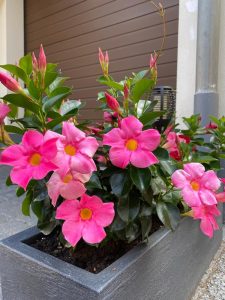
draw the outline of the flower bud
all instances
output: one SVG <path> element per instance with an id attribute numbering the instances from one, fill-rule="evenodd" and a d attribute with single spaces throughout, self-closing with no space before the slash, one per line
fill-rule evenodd
<path id="1" fill-rule="evenodd" d="M 41 74 L 45 74 L 46 70 L 46 58 L 44 50 L 42 45 L 41 43 L 40 49 L 38 61 L 39 71 L 40 69 Z"/>
<path id="2" fill-rule="evenodd" d="M 156 69 L 157 67 L 157 63 L 156 65 L 157 59 L 157 54 L 155 53 L 153 54 L 151 54 L 150 57 L 150 64 L 149 62 L 150 69 Z"/>
<path id="3" fill-rule="evenodd" d="M 129 95 L 129 88 L 127 84 L 125 82 L 124 87 L 124 99 L 128 99 Z"/>
<path id="4" fill-rule="evenodd" d="M 39 67 L 38 66 L 37 58 L 36 57 L 34 52 L 32 52 L 32 61 L 33 71 L 36 72 L 37 72 Z"/>
<path id="5" fill-rule="evenodd" d="M 18 82 L 10 75 L 4 72 L 1 72 L 0 70 L 0 81 L 5 87 L 13 92 L 18 93 L 22 91 L 22 89 Z"/>
<path id="6" fill-rule="evenodd" d="M 11 110 L 7 104 L 3 103 L 0 102 L 0 125 L 3 124 L 4 120 L 7 115 Z"/>
<path id="7" fill-rule="evenodd" d="M 119 113 L 120 109 L 120 106 L 117 100 L 115 99 L 117 98 L 115 98 L 106 92 L 105 95 L 108 107 L 112 110 Z"/>
<path id="8" fill-rule="evenodd" d="M 100 47 L 99 50 L 99 61 L 104 75 L 107 76 L 108 76 L 108 72 L 109 58 L 107 50 L 104 57 L 104 55 Z"/>

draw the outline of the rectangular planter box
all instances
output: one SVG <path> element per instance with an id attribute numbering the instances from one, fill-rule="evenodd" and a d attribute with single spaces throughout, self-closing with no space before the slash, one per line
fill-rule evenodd
<path id="1" fill-rule="evenodd" d="M 215 232 L 214 238 L 210 240 L 200 232 L 199 223 L 189 218 L 184 218 L 175 232 L 162 228 L 150 236 L 148 244 L 138 245 L 98 274 L 93 274 L 67 263 L 33 248 L 22 242 L 38 234 L 36 229 L 32 228 L 1 241 L 0 246 L 0 272 L 2 280 L 2 288 L 3 300 L 11 300 L 15 299 L 28 300 L 62 299 L 87 300 L 101 299 L 116 300 L 150 300 L 185 300 L 189 299 L 220 245 L 222 238 L 222 231 Z"/>

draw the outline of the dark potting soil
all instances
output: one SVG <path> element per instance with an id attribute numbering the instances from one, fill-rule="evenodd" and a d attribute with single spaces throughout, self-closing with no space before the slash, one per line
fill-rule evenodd
<path id="1" fill-rule="evenodd" d="M 59 242 L 58 237 L 58 232 L 56 231 L 47 236 L 39 235 L 33 239 L 26 241 L 25 243 L 39 250 L 49 254 L 62 260 L 69 263 L 93 273 L 97 274 L 118 259 L 135 246 L 140 243 L 140 238 L 130 243 L 127 243 L 123 241 L 117 241 L 111 240 L 103 246 L 96 247 L 88 245 L 81 240 L 77 245 L 75 249 L 63 247 Z M 161 225 L 158 221 L 153 222 L 152 230 L 150 234 L 158 230 Z"/>

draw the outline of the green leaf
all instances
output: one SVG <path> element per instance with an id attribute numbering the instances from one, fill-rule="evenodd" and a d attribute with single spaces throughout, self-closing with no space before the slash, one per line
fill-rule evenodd
<path id="1" fill-rule="evenodd" d="M 11 118 L 16 118 L 18 114 L 18 107 L 12 104 L 9 104 L 9 106 L 11 110 L 8 114 L 8 117 Z"/>
<path id="2" fill-rule="evenodd" d="M 62 93 L 64 94 L 60 94 L 51 98 L 48 98 L 45 102 L 42 107 L 42 109 L 44 112 L 48 112 L 53 106 L 62 102 L 62 100 L 66 98 L 69 94 L 70 93 Z"/>
<path id="3" fill-rule="evenodd" d="M 49 221 L 41 222 L 39 220 L 37 226 L 40 231 L 45 235 L 49 235 L 55 228 L 57 226 L 57 222 L 54 220 L 50 220 L 52 221 Z"/>
<path id="4" fill-rule="evenodd" d="M 150 232 L 152 227 L 152 217 L 143 217 L 140 219 L 141 225 L 142 241 L 143 241 L 147 238 L 148 238 Z"/>
<path id="5" fill-rule="evenodd" d="M 28 191 L 28 192 L 24 200 L 23 199 L 22 208 L 22 213 L 26 216 L 30 216 L 30 207 L 32 200 L 32 193 Z"/>
<path id="6" fill-rule="evenodd" d="M 124 89 L 123 85 L 110 79 L 109 77 L 102 76 L 98 78 L 98 82 L 100 82 L 100 83 L 108 86 L 115 89 L 116 90 L 124 91 L 122 90 Z"/>
<path id="7" fill-rule="evenodd" d="M 124 196 L 128 194 L 132 186 L 132 185 L 128 176 L 126 173 L 114 173 L 110 178 L 110 183 L 112 191 L 112 193 L 116 195 L 117 197 Z"/>
<path id="8" fill-rule="evenodd" d="M 0 67 L 8 71 L 16 77 L 20 78 L 23 81 L 27 84 L 29 83 L 29 79 L 25 72 L 24 71 L 24 70 L 17 66 L 10 64 L 6 64 L 8 65 L 0 65 Z"/>
<path id="9" fill-rule="evenodd" d="M 43 201 L 34 201 L 31 203 L 31 207 L 33 212 L 37 217 L 39 219 L 43 218 L 42 217 L 42 211 L 43 205 Z"/>
<path id="10" fill-rule="evenodd" d="M 57 77 L 59 75 L 55 72 L 46 72 L 44 81 L 45 83 L 45 89 L 49 87 L 50 85 L 51 84 L 52 84 Z"/>
<path id="11" fill-rule="evenodd" d="M 180 191 L 176 190 L 178 191 L 171 191 L 167 193 L 162 197 L 163 201 L 170 203 L 174 205 L 177 205 L 180 201 L 182 197 L 181 198 L 181 194 Z"/>
<path id="12" fill-rule="evenodd" d="M 144 113 L 139 119 L 145 126 L 148 125 L 150 125 L 154 123 L 159 117 L 164 115 L 166 113 L 163 111 L 148 111 Z"/>
<path id="13" fill-rule="evenodd" d="M 59 86 L 61 87 L 58 87 L 55 89 L 50 93 L 49 98 L 51 98 L 58 95 L 63 94 L 67 94 L 68 92 L 68 95 L 71 94 L 72 89 L 69 87 Z"/>
<path id="14" fill-rule="evenodd" d="M 10 186 L 14 185 L 11 180 L 10 176 L 8 176 L 5 183 L 6 183 L 6 186 Z"/>
<path id="15" fill-rule="evenodd" d="M 143 95 L 153 87 L 154 83 L 151 79 L 145 78 L 142 79 L 136 82 L 132 90 L 132 98 L 135 103 L 136 103 L 140 100 Z"/>
<path id="16" fill-rule="evenodd" d="M 159 176 L 155 178 L 152 178 L 151 182 L 151 186 L 153 191 L 153 195 L 155 195 L 165 192 L 167 187 L 166 186 L 166 185 L 163 179 Z"/>
<path id="17" fill-rule="evenodd" d="M 27 54 L 27 55 L 23 57 L 19 60 L 19 64 L 20 68 L 22 68 L 28 76 L 29 75 L 32 73 L 32 58 L 31 54 Z"/>
<path id="18" fill-rule="evenodd" d="M 65 102 L 61 105 L 60 110 L 61 114 L 64 115 L 68 114 L 69 113 L 75 113 L 73 114 L 77 113 L 78 110 L 81 106 L 81 101 L 77 100 L 70 100 Z"/>
<path id="19" fill-rule="evenodd" d="M 167 174 L 171 176 L 175 171 L 177 168 L 176 164 L 169 160 L 162 160 L 161 159 L 160 164 L 162 168 Z"/>
<path id="20" fill-rule="evenodd" d="M 86 187 L 89 189 L 93 189 L 97 188 L 98 189 L 102 189 L 102 187 L 98 176 L 96 172 L 94 172 L 91 177 L 89 181 L 87 182 Z"/>
<path id="21" fill-rule="evenodd" d="M 197 157 L 193 157 L 193 160 L 196 162 L 203 163 L 207 163 L 215 161 L 217 161 L 217 158 L 211 157 L 213 156 L 206 155 L 202 155 Z"/>
<path id="22" fill-rule="evenodd" d="M 31 96 L 36 99 L 39 99 L 40 97 L 41 91 L 36 87 L 35 86 L 33 81 L 31 80 L 28 87 L 28 91 Z"/>
<path id="23" fill-rule="evenodd" d="M 66 121 L 71 118 L 74 117 L 74 114 L 69 114 L 56 118 L 53 120 L 47 123 L 46 125 L 48 129 L 51 129 L 55 127 L 59 124 L 60 124 L 64 121 Z"/>
<path id="24" fill-rule="evenodd" d="M 151 177 L 151 173 L 149 169 L 150 168 L 139 169 L 141 168 L 136 168 L 132 166 L 131 165 L 130 171 L 130 175 L 133 182 L 136 186 L 142 193 L 148 189 L 150 185 Z"/>
<path id="25" fill-rule="evenodd" d="M 64 82 L 68 79 L 70 78 L 68 77 L 57 77 L 51 84 L 48 88 L 49 89 L 49 93 L 53 92 L 53 90 L 54 90 L 58 87 L 63 85 Z"/>
<path id="26" fill-rule="evenodd" d="M 138 74 L 133 73 L 134 75 L 134 77 L 132 81 L 132 85 L 139 81 L 145 77 L 149 71 L 149 69 L 147 70 L 143 70 L 137 73 Z"/>
<path id="27" fill-rule="evenodd" d="M 7 132 L 12 133 L 16 133 L 22 135 L 24 132 L 25 131 L 20 128 L 12 125 L 5 125 L 4 127 Z"/>
<path id="28" fill-rule="evenodd" d="M 7 95 L 2 98 L 5 100 L 5 101 L 15 105 L 18 107 L 21 107 L 29 110 L 35 113 L 39 113 L 38 112 L 40 108 L 39 105 L 38 105 L 30 100 L 25 96 L 20 94 L 7 94 Z"/>
<path id="29" fill-rule="evenodd" d="M 120 218 L 118 214 L 117 214 L 115 218 L 111 227 L 111 231 L 118 231 L 122 230 L 126 227 L 126 223 Z"/>
<path id="30" fill-rule="evenodd" d="M 140 199 L 135 196 L 137 195 L 129 194 L 129 196 L 121 198 L 119 200 L 117 207 L 117 211 L 120 217 L 123 221 L 127 223 L 134 220 L 138 214 L 140 209 Z"/>
<path id="31" fill-rule="evenodd" d="M 16 193 L 17 197 L 19 197 L 25 193 L 26 192 L 23 188 L 19 187 L 18 186 Z"/>
<path id="32" fill-rule="evenodd" d="M 173 230 L 176 228 L 180 220 L 180 213 L 179 209 L 175 206 L 169 203 L 165 203 L 160 201 L 161 202 L 156 203 L 156 210 L 159 218 L 164 225 L 169 228 Z"/>
<path id="33" fill-rule="evenodd" d="M 138 237 L 139 233 L 139 226 L 135 223 L 131 223 L 127 226 L 126 231 L 126 238 L 128 242 L 129 243 L 133 241 Z"/>

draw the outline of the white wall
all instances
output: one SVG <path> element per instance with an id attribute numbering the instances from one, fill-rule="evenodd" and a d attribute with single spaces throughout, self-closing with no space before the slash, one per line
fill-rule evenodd
<path id="1" fill-rule="evenodd" d="M 218 82 L 219 102 L 219 116 L 225 115 L 225 1 L 223 0 L 221 2 L 221 6 L 220 25 L 220 36 L 219 55 L 219 61 L 218 78 Z"/>
<path id="2" fill-rule="evenodd" d="M 198 5 L 198 0 L 179 0 L 179 17 L 178 40 L 178 51 L 177 74 L 177 91 L 176 110 L 176 114 L 179 122 L 181 121 L 181 117 L 193 115 L 194 107 L 194 102 L 196 71 L 196 57 L 197 35 L 197 27 Z"/>

